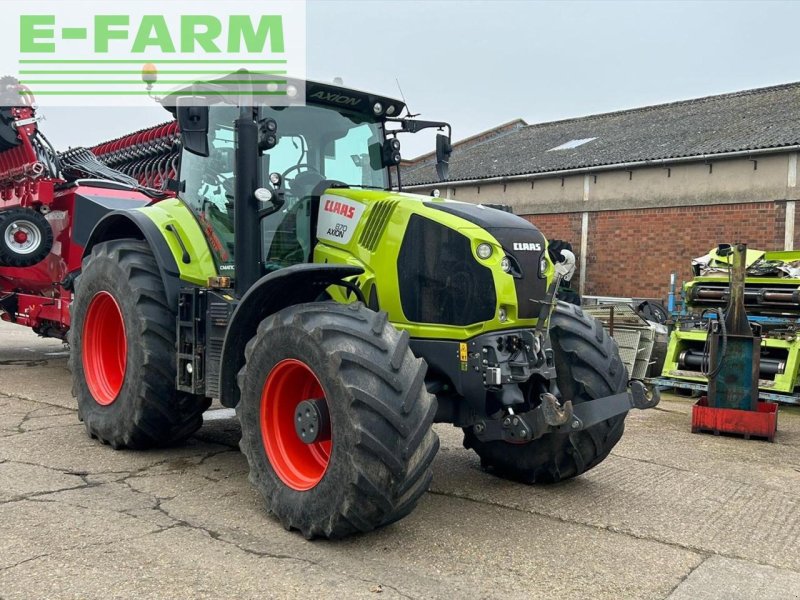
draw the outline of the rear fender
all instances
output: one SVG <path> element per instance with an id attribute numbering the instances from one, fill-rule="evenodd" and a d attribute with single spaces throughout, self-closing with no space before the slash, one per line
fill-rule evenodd
<path id="1" fill-rule="evenodd" d="M 123 210 L 109 213 L 97 223 L 91 233 L 84 249 L 84 258 L 90 254 L 94 246 L 100 243 L 121 239 L 138 239 L 147 241 L 154 254 L 165 288 L 168 302 L 170 306 L 177 307 L 179 290 L 183 284 L 180 279 L 180 271 L 172 251 L 157 226 L 145 213 L 139 211 Z"/>
<path id="2" fill-rule="evenodd" d="M 182 201 L 172 198 L 144 207 L 132 210 L 120 210 L 110 213 L 101 219 L 92 230 L 85 248 L 84 256 L 88 254 L 95 243 L 131 237 L 146 240 L 152 250 L 161 273 L 170 306 L 177 308 L 179 289 L 188 285 L 206 286 L 210 277 L 218 276 L 217 266 L 203 231 L 191 211 Z"/>
<path id="3" fill-rule="evenodd" d="M 289 306 L 316 301 L 330 285 L 340 282 L 345 278 L 359 275 L 364 272 L 360 267 L 326 264 L 301 264 L 282 269 L 262 277 L 243 296 L 232 316 L 224 340 L 221 358 L 220 379 L 220 402 L 227 407 L 235 407 L 238 403 L 240 394 L 237 382 L 237 374 L 245 363 L 245 345 L 255 334 L 258 326 L 263 319 Z"/>

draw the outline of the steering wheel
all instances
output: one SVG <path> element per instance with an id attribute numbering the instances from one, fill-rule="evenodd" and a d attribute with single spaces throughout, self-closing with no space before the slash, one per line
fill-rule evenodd
<path id="1" fill-rule="evenodd" d="M 325 180 L 325 176 L 315 168 L 306 163 L 302 163 L 288 168 L 281 176 L 286 180 L 291 194 L 299 199 L 309 195 L 319 182 Z M 297 173 L 291 180 L 285 179 L 287 174 L 295 171 L 299 171 L 304 168 L 307 170 Z"/>
<path id="2" fill-rule="evenodd" d="M 324 179 L 324 175 L 316 168 L 307 163 L 301 163 L 290 167 L 281 174 L 282 179 L 286 179 L 287 175 L 292 172 L 299 169 L 304 168 L 319 175 Z"/>

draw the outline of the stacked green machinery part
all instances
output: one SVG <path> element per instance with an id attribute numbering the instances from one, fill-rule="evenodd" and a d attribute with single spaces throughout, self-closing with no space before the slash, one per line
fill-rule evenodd
<path id="1" fill-rule="evenodd" d="M 776 399 L 797 404 L 798 372 L 800 365 L 800 251 L 771 251 L 747 250 L 747 276 L 745 282 L 745 306 L 749 321 L 761 331 L 761 364 L 759 383 L 762 398 Z M 708 369 L 707 333 L 709 320 L 717 317 L 717 311 L 724 310 L 728 302 L 729 288 L 728 258 L 712 250 L 701 265 L 695 267 L 695 277 L 684 284 L 682 292 L 683 308 L 679 314 L 674 315 L 675 324 L 671 334 L 660 382 L 686 388 L 705 385 L 707 380 L 704 374 Z"/>

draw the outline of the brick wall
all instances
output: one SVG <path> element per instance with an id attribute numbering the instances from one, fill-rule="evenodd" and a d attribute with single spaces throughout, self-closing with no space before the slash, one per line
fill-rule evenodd
<path id="1" fill-rule="evenodd" d="M 577 257 L 580 253 L 581 227 L 581 213 L 564 214 L 524 215 L 525 218 L 532 223 L 544 234 L 547 239 L 559 239 L 569 241 L 572 245 Z"/>
<path id="2" fill-rule="evenodd" d="M 720 242 L 746 242 L 750 248 L 774 250 L 783 248 L 784 236 L 785 202 L 764 202 L 758 203 L 594 212 L 589 214 L 587 261 L 585 293 L 591 295 L 667 298 L 670 272 L 678 273 L 678 284 L 691 278 L 691 259 L 704 254 Z M 581 229 L 581 213 L 549 215 L 525 215 L 527 219 L 536 224 L 548 238 L 571 240 L 579 256 Z M 800 248 L 796 237 L 795 248 Z"/>
<path id="3" fill-rule="evenodd" d="M 572 287 L 577 290 L 578 288 L 580 253 L 581 229 L 581 221 L 582 217 L 581 213 L 563 213 L 559 214 L 521 215 L 535 225 L 545 236 L 548 240 L 557 239 L 568 241 L 572 244 L 573 250 L 576 256 L 576 272 L 572 280 Z"/>

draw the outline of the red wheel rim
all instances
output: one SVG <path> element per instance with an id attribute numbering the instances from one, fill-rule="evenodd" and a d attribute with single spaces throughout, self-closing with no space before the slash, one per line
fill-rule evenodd
<path id="1" fill-rule="evenodd" d="M 307 365 L 297 359 L 286 359 L 275 365 L 267 377 L 262 392 L 260 410 L 261 434 L 267 456 L 275 472 L 284 483 L 293 490 L 306 491 L 316 486 L 324 476 L 330 460 L 332 439 L 319 439 L 309 444 L 302 441 L 295 430 L 294 419 L 297 405 L 306 400 L 325 399 L 325 394 L 317 377 Z"/>
<path id="2" fill-rule="evenodd" d="M 82 340 L 82 361 L 85 376 L 89 390 L 97 403 L 104 406 L 110 405 L 116 400 L 123 385 L 126 368 L 127 354 L 127 341 L 125 327 L 121 311 L 117 302 L 109 292 L 101 291 L 96 294 L 90 302 L 84 322 Z"/>

